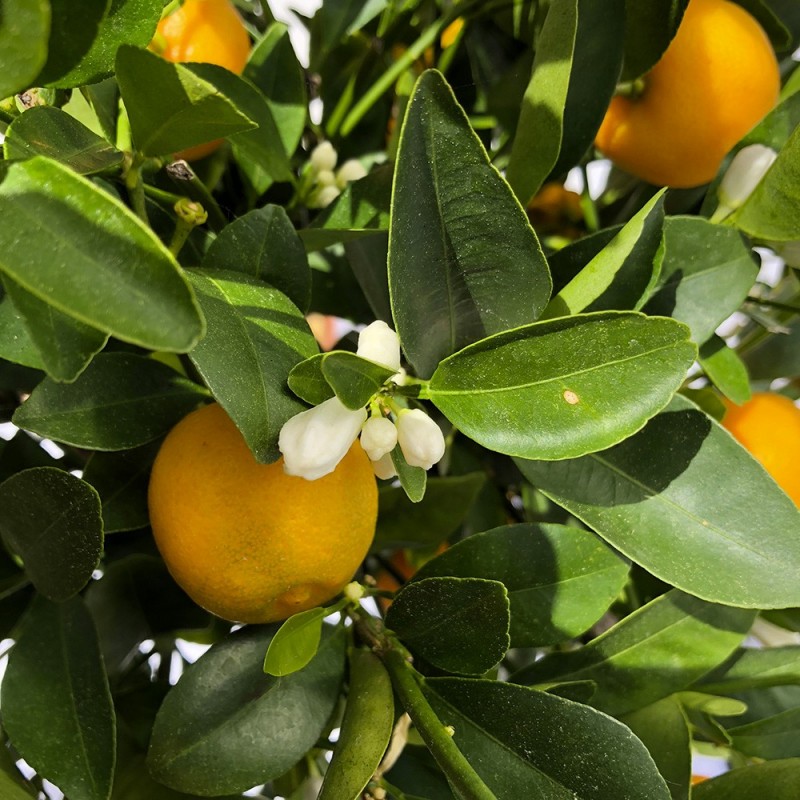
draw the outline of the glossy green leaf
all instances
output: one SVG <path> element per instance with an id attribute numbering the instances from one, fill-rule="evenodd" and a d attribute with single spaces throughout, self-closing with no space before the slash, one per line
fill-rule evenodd
<path id="1" fill-rule="evenodd" d="M 318 405 L 336 395 L 323 374 L 322 367 L 322 361 L 326 353 L 317 353 L 297 364 L 290 370 L 288 377 L 288 386 L 296 395 L 311 405 Z"/>
<path id="2" fill-rule="evenodd" d="M 547 318 L 576 314 L 584 311 L 640 309 L 660 273 L 662 231 L 664 219 L 664 200 L 666 189 L 658 193 L 635 214 L 620 231 L 551 301 L 544 313 Z"/>
<path id="3" fill-rule="evenodd" d="M 718 326 L 740 306 L 755 282 L 758 268 L 749 245 L 738 231 L 732 228 L 713 224 L 699 217 L 678 216 L 666 218 L 664 225 L 664 255 L 659 284 L 656 292 L 645 307 L 646 313 L 673 317 L 691 327 L 693 341 L 701 344 L 710 338 Z"/>
<path id="4" fill-rule="evenodd" d="M 21 777 L 15 767 L 16 776 L 9 772 L 4 768 L 0 768 L 0 793 L 5 800 L 31 800 L 36 797 L 33 788 L 29 791 L 25 789 L 21 783 Z"/>
<path id="5" fill-rule="evenodd" d="M 339 197 L 316 217 L 311 226 L 302 230 L 300 235 L 307 250 L 316 250 L 342 242 L 346 242 L 388 230 L 393 168 L 387 165 L 374 170 L 362 179 L 349 183 Z"/>
<path id="6" fill-rule="evenodd" d="M 689 0 L 625 0 L 626 29 L 624 48 L 623 80 L 632 80 L 641 76 L 649 70 L 658 62 L 676 33 Z"/>
<path id="7" fill-rule="evenodd" d="M 51 6 L 49 0 L 4 0 L 0 25 L 0 97 L 4 98 L 28 88 L 32 85 L 47 60 L 51 15 Z"/>
<path id="8" fill-rule="evenodd" d="M 317 352 L 317 345 L 301 313 L 283 293 L 241 272 L 190 270 L 189 277 L 196 291 L 201 308 L 209 323 L 208 334 L 190 353 L 190 357 L 215 397 L 237 425 L 255 456 L 261 462 L 275 461 L 279 456 L 277 441 L 280 429 L 287 420 L 306 408 L 286 388 L 287 375 L 294 365 Z"/>
<path id="9" fill-rule="evenodd" d="M 688 340 L 688 328 L 669 319 L 645 317 L 635 313 L 599 312 L 537 323 L 493 336 L 466 348 L 440 363 L 430 382 L 429 398 L 461 432 L 495 452 L 529 458 L 564 459 L 601 449 L 630 436 L 669 401 L 695 357 L 695 348 Z"/>
<path id="10" fill-rule="evenodd" d="M 150 469 L 160 442 L 154 442 L 136 449 L 113 453 L 96 452 L 92 454 L 83 471 L 83 479 L 96 488 L 101 499 L 104 530 L 106 534 L 143 528 L 148 525 L 147 493 Z"/>
<path id="11" fill-rule="evenodd" d="M 305 669 L 281 679 L 264 675 L 262 667 L 264 654 L 274 633 L 275 627 L 249 626 L 235 632 L 216 644 L 186 671 L 178 684 L 168 694 L 155 721 L 148 758 L 149 770 L 158 781 L 181 791 L 206 794 L 239 792 L 283 774 L 313 746 L 325 727 L 338 699 L 344 664 L 344 634 L 342 629 L 325 636 L 318 652 Z M 291 720 L 291 725 L 279 724 L 278 720 Z"/>
<path id="12" fill-rule="evenodd" d="M 0 484 L 0 533 L 6 546 L 22 560 L 26 573 L 38 591 L 50 600 L 63 601 L 73 596 L 86 585 L 99 561 L 103 544 L 103 532 L 100 499 L 96 491 L 87 483 L 65 471 L 50 467 L 40 467 L 21 471 Z"/>
<path id="13" fill-rule="evenodd" d="M 114 70 L 117 49 L 122 45 L 133 45 L 145 48 L 153 37 L 164 6 L 163 0 L 111 0 L 105 15 L 100 23 L 98 32 L 89 49 L 69 72 L 58 80 L 54 85 L 69 87 L 95 83 L 111 74 Z M 73 4 L 73 8 L 79 8 Z"/>
<path id="14" fill-rule="evenodd" d="M 269 675 L 282 677 L 301 670 L 309 663 L 316 653 L 320 643 L 324 617 L 331 612 L 324 608 L 313 608 L 295 614 L 287 619 L 281 626 L 271 640 L 264 661 L 264 672 Z"/>
<path id="15" fill-rule="evenodd" d="M 406 645 L 430 663 L 444 670 L 464 674 L 482 674 L 497 664 L 509 648 L 509 603 L 505 587 L 499 581 L 467 578 L 433 577 L 406 585 L 396 596 L 387 613 L 386 623 Z"/>
<path id="16" fill-rule="evenodd" d="M 795 645 L 761 649 L 747 648 L 736 651 L 730 659 L 702 679 L 698 686 L 702 691 L 723 694 L 763 687 L 790 684 L 800 684 L 800 646 Z"/>
<path id="17" fill-rule="evenodd" d="M 396 370 L 344 351 L 334 351 L 323 355 L 320 364 L 323 375 L 337 396 L 346 407 L 354 410 L 364 407 L 369 401 L 396 372 Z"/>
<path id="18" fill-rule="evenodd" d="M 771 800 L 795 800 L 800 792 L 800 758 L 793 758 L 745 766 L 735 769 L 718 777 L 694 786 L 692 794 L 693 800 L 751 800 L 758 797 L 767 797 Z"/>
<path id="19" fill-rule="evenodd" d="M 387 0 L 340 0 L 334 3 L 323 4 L 313 18 L 311 26 L 311 70 L 319 70 L 331 50 L 375 16 L 387 5 Z"/>
<path id="20" fill-rule="evenodd" d="M 80 63 L 92 47 L 104 18 L 109 10 L 112 0 L 87 0 L 78 4 L 68 0 L 49 0 L 51 13 L 47 51 L 47 60 L 41 72 L 36 78 L 36 86 L 61 85 L 61 80 Z"/>
<path id="21" fill-rule="evenodd" d="M 509 187 L 490 162 L 485 151 L 442 75 L 430 70 L 419 79 L 405 116 L 396 166 L 392 202 L 388 271 L 393 317 L 407 356 L 421 378 L 430 376 L 442 358 L 487 335 L 536 320 L 549 298 L 551 284 L 547 265 L 534 232 Z"/>
<path id="22" fill-rule="evenodd" d="M 769 760 L 800 757 L 800 709 L 792 708 L 773 716 L 747 724 L 730 728 L 727 730 L 732 740 L 732 746 L 737 750 L 749 756 Z"/>
<path id="23" fill-rule="evenodd" d="M 520 524 L 502 527 L 466 538 L 422 566 L 412 579 L 417 580 L 435 576 L 474 577 L 495 580 L 504 584 L 508 592 L 511 614 L 510 636 L 513 648 L 555 644 L 578 636 L 599 620 L 619 594 L 627 580 L 629 565 L 591 532 L 559 525 Z"/>
<path id="24" fill-rule="evenodd" d="M 408 498 L 413 503 L 417 503 L 423 500 L 426 491 L 427 479 L 427 472 L 420 467 L 412 466 L 407 463 L 400 447 L 398 443 L 391 453 L 392 460 L 402 489 Z"/>
<path id="25" fill-rule="evenodd" d="M 41 366 L 50 377 L 58 381 L 72 382 L 86 367 L 95 354 L 104 347 L 108 339 L 108 335 L 71 317 L 24 289 L 7 275 L 3 280 L 3 284 L 23 323 L 30 341 L 39 355 L 31 364 Z"/>
<path id="26" fill-rule="evenodd" d="M 91 617 L 79 597 L 57 604 L 38 598 L 24 620 L 24 626 L 11 653 L 2 686 L 3 723 L 15 748 L 34 769 L 57 785 L 74 800 L 106 800 L 111 790 L 115 757 L 115 719 L 110 692 Z"/>
<path id="27" fill-rule="evenodd" d="M 722 393 L 735 404 L 739 405 L 748 401 L 751 396 L 749 377 L 746 366 L 735 350 L 729 347 L 721 337 L 714 335 L 700 348 L 699 357 L 699 362 L 707 376 Z"/>
<path id="28" fill-rule="evenodd" d="M 669 792 L 643 744 L 621 723 L 587 706 L 547 693 L 495 681 L 455 678 L 427 679 L 422 688 L 443 724 L 453 726 L 455 743 L 498 798 L 546 798 L 595 800 L 670 800 Z"/>
<path id="29" fill-rule="evenodd" d="M 775 162 L 745 202 L 728 220 L 751 237 L 779 242 L 793 241 L 800 239 L 800 167 L 800 127 L 797 127 L 779 153 Z"/>
<path id="30" fill-rule="evenodd" d="M 599 126 L 616 85 L 622 62 L 622 41 L 624 33 L 624 0 L 612 0 L 599 5 L 588 0 L 556 0 L 550 4 L 537 40 L 532 74 L 524 95 L 507 172 L 508 181 L 521 202 L 526 206 L 551 172 L 556 173 L 569 169 L 588 149 Z"/>
<path id="31" fill-rule="evenodd" d="M 672 800 L 689 800 L 691 769 L 691 739 L 688 721 L 679 701 L 675 696 L 669 696 L 626 716 L 621 720 L 644 744 L 655 762 L 669 789 Z"/>
<path id="32" fill-rule="evenodd" d="M 755 381 L 761 380 L 770 381 L 779 377 L 792 377 L 800 375 L 800 319 L 789 325 L 786 333 L 767 337 L 743 354 L 744 360 L 750 377 Z"/>
<path id="33" fill-rule="evenodd" d="M 204 268 L 239 271 L 266 282 L 283 292 L 302 311 L 308 311 L 311 293 L 311 274 L 303 245 L 283 207 L 269 204 L 261 208 L 250 211 L 227 225 L 211 244 L 203 261 Z"/>
<path id="34" fill-rule="evenodd" d="M 78 320 L 124 340 L 154 349 L 186 351 L 202 336 L 203 322 L 189 287 L 172 256 L 150 230 L 122 204 L 63 165 L 49 159 L 38 157 L 11 165 L 0 187 L 0 270 L 36 297 Z"/>
<path id="35" fill-rule="evenodd" d="M 67 113 L 52 107 L 33 107 L 15 119 L 7 130 L 3 146 L 6 159 L 24 159 L 38 155 L 47 156 L 61 162 L 80 174 L 92 174 L 117 167 L 122 163 L 123 154 Z"/>
<path id="36" fill-rule="evenodd" d="M 294 154 L 305 127 L 308 105 L 305 74 L 295 55 L 287 26 L 276 22 L 269 27 L 253 48 L 244 71 L 244 77 L 250 80 L 266 98 L 283 145 L 284 152 L 288 155 Z"/>
<path id="37" fill-rule="evenodd" d="M 15 424 L 39 435 L 87 449 L 108 450 L 124 450 L 141 445 L 164 434 L 180 419 L 199 405 L 206 395 L 201 388 L 161 362 L 129 353 L 105 353 L 97 356 L 73 384 L 59 384 L 48 378 L 43 381 L 14 415 Z"/>
<path id="38" fill-rule="evenodd" d="M 676 590 L 671 590 L 623 619 L 603 634 L 578 650 L 552 653 L 514 675 L 512 680 L 530 685 L 546 681 L 593 680 L 598 687 L 590 702 L 592 706 L 614 715 L 630 713 L 684 688 L 725 660 L 741 642 L 752 624 L 754 611 L 711 604 Z"/>
<path id="39" fill-rule="evenodd" d="M 699 711 L 710 716 L 725 717 L 739 716 L 747 711 L 747 705 L 738 699 L 718 696 L 701 692 L 687 690 L 676 693 L 675 697 L 686 710 Z"/>
<path id="40" fill-rule="evenodd" d="M 350 667 L 349 690 L 340 732 L 330 765 L 326 771 L 318 800 L 357 800 L 380 764 L 390 740 L 394 723 L 394 702 L 391 682 L 388 674 L 377 656 L 368 651 L 356 650 L 350 654 Z"/>
<path id="41" fill-rule="evenodd" d="M 438 545 L 462 524 L 486 479 L 484 473 L 475 472 L 464 475 L 431 478 L 427 480 L 425 495 L 417 504 L 409 500 L 402 488 L 387 486 L 379 488 L 379 513 L 373 550 L 394 549 L 418 545 Z"/>
<path id="42" fill-rule="evenodd" d="M 171 154 L 179 150 L 250 129 L 256 124 L 242 112 L 210 82 L 199 77 L 187 66 L 168 62 L 148 50 L 127 45 L 118 48 L 116 59 L 116 75 L 129 117 L 135 146 L 144 155 L 154 156 Z M 158 86 L 158 92 L 152 92 L 152 86 Z"/>
<path id="43" fill-rule="evenodd" d="M 9 295 L 5 294 L 0 300 L 0 358 L 13 363 L 40 370 L 44 370 L 44 363 L 41 355 L 32 338 L 24 319 L 19 311 L 14 305 Z"/>
<path id="44" fill-rule="evenodd" d="M 554 292 L 558 293 L 572 281 L 622 230 L 622 224 L 602 229 L 567 244 L 561 249 L 549 254 L 548 258 L 554 286 Z"/>
<path id="45" fill-rule="evenodd" d="M 796 534 L 800 513 L 755 460 L 730 436 L 686 398 L 677 396 L 642 431 L 616 447 L 583 458 L 561 462 L 517 461 L 526 479 L 588 525 L 621 552 L 665 582 L 708 600 L 755 608 L 780 608 L 800 605 L 800 587 L 796 578 L 800 564 L 800 541 Z M 714 563 L 725 564 L 725 570 L 708 569 Z M 725 481 L 718 478 L 724 463 Z"/>

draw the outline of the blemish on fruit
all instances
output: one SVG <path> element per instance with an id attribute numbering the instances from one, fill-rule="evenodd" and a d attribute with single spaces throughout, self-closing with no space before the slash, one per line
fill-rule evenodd
<path id="1" fill-rule="evenodd" d="M 576 393 L 571 390 L 565 390 L 563 393 L 563 397 L 566 402 L 571 405 L 575 405 L 579 403 L 580 399 Z"/>

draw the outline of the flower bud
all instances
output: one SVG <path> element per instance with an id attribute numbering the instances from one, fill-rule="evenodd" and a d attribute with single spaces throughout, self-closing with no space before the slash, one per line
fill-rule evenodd
<path id="1" fill-rule="evenodd" d="M 376 477 L 382 480 L 389 480 L 397 475 L 396 469 L 392 458 L 391 453 L 387 453 L 378 460 L 371 462 Z"/>
<path id="2" fill-rule="evenodd" d="M 298 414 L 284 424 L 279 435 L 279 448 L 284 458 L 284 470 L 286 474 L 302 477 L 308 480 L 315 480 L 333 471 L 348 451 L 358 434 L 367 416 L 366 409 L 351 410 L 346 408 L 338 398 L 334 397 L 313 408 Z"/>
<path id="3" fill-rule="evenodd" d="M 740 207 L 747 199 L 762 179 L 777 157 L 777 153 L 772 148 L 759 144 L 754 144 L 745 147 L 738 151 L 731 162 L 719 185 L 719 195 L 721 204 L 731 211 Z"/>
<path id="4" fill-rule="evenodd" d="M 355 159 L 350 159 L 344 162 L 336 173 L 336 183 L 343 190 L 348 183 L 361 179 L 367 175 L 367 171 L 359 161 Z"/>
<path id="5" fill-rule="evenodd" d="M 359 335 L 357 351 L 358 356 L 386 366 L 395 370 L 400 370 L 400 349 L 398 336 L 385 322 L 378 320 L 367 326 Z"/>
<path id="6" fill-rule="evenodd" d="M 379 416 L 373 416 L 363 425 L 360 441 L 362 447 L 372 461 L 377 461 L 392 451 L 397 443 L 397 430 L 393 422 L 385 417 Z"/>
<path id="7" fill-rule="evenodd" d="M 319 187 L 331 186 L 335 186 L 337 182 L 336 177 L 332 171 L 328 170 L 322 170 L 317 173 L 316 177 L 317 183 Z"/>
<path id="8" fill-rule="evenodd" d="M 443 457 L 446 448 L 443 434 L 438 425 L 423 411 L 419 409 L 409 410 L 405 409 L 399 413 L 397 423 L 398 441 L 406 461 L 409 465 L 429 469 Z"/>
<path id="9" fill-rule="evenodd" d="M 323 186 L 314 193 L 311 198 L 309 203 L 309 207 L 314 208 L 325 208 L 339 196 L 340 192 L 336 186 L 330 185 Z"/>
<path id="10" fill-rule="evenodd" d="M 329 141 L 323 141 L 317 145 L 311 153 L 310 158 L 312 167 L 317 173 L 326 170 L 333 171 L 336 165 L 338 157 L 337 152 Z"/>

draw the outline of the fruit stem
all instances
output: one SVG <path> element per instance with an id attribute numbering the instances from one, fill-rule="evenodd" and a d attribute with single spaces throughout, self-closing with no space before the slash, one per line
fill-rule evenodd
<path id="1" fill-rule="evenodd" d="M 145 201 L 144 184 L 142 177 L 142 168 L 143 162 L 141 158 L 138 154 L 134 154 L 131 159 L 124 173 L 124 180 L 131 204 L 132 208 L 138 217 L 147 225 L 149 225 L 149 219 L 147 213 Z"/>
<path id="2" fill-rule="evenodd" d="M 207 213 L 200 203 L 181 197 L 174 205 L 176 216 L 176 223 L 172 238 L 169 245 L 169 250 L 176 258 L 194 228 L 205 223 L 208 217 Z"/>

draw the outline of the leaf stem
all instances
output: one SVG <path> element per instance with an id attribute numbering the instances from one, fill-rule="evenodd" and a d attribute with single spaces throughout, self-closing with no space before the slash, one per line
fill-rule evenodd
<path id="1" fill-rule="evenodd" d="M 124 175 L 124 179 L 126 187 L 132 207 L 137 216 L 149 227 L 149 219 L 147 213 L 145 201 L 144 184 L 142 177 L 142 170 L 143 162 L 138 154 L 134 154 L 129 166 Z"/>

